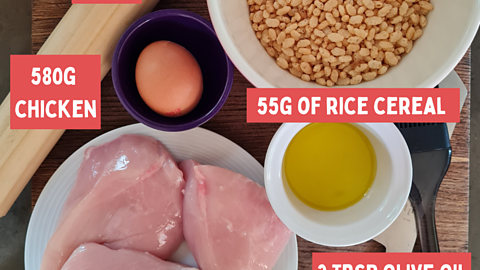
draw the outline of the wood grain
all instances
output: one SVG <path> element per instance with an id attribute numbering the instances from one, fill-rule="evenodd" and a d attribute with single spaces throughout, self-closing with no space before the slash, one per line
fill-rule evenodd
<path id="1" fill-rule="evenodd" d="M 451 143 L 453 148 L 453 156 L 452 163 L 439 191 L 437 203 L 437 225 L 440 247 L 443 252 L 467 252 L 468 226 L 468 194 L 469 172 L 469 151 L 470 95 L 469 93 L 461 114 L 461 123 L 457 124 Z M 236 70 L 232 89 L 228 99 L 221 111 L 210 121 L 202 126 L 228 138 L 242 147 L 263 164 L 268 145 L 280 124 L 246 124 L 246 88 L 253 86 Z M 85 143 L 110 130 L 137 122 L 124 109 L 119 102 L 114 91 L 110 74 L 102 81 L 102 116 L 102 130 L 67 130 L 32 179 L 32 208 L 47 181 L 64 160 Z M 34 53 L 38 50 L 70 5 L 68 0 L 33 0 L 33 33 L 32 40 Z M 381 245 L 373 241 L 347 248 L 330 248 L 314 244 L 298 237 L 299 243 L 299 269 L 311 269 L 311 252 L 381 252 L 385 250 Z M 207 3 L 203 0 L 161 0 L 156 9 L 175 8 L 188 10 L 199 14 L 208 19 Z M 470 90 L 470 52 L 467 53 L 455 69 Z M 418 244 L 414 250 L 420 251 Z"/>

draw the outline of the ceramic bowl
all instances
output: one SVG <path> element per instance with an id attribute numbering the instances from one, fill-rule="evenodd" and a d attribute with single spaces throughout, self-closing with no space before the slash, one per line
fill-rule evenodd
<path id="1" fill-rule="evenodd" d="M 354 205 L 339 211 L 320 211 L 312 208 L 303 203 L 294 195 L 284 177 L 283 172 L 283 161 L 285 152 L 291 140 L 307 123 L 287 123 L 280 127 L 273 138 L 268 149 L 265 162 L 265 183 L 267 194 L 275 212 L 288 228 L 301 237 L 318 244 L 329 246 L 348 246 L 358 244 L 369 240 L 380 234 L 392 224 L 399 215 L 406 204 L 410 191 L 412 180 L 412 163 L 408 147 L 402 135 L 394 125 L 381 123 L 354 124 L 366 135 L 374 147 L 377 163 L 377 171 L 374 183 L 364 198 Z"/>
<path id="2" fill-rule="evenodd" d="M 204 123 L 210 119 L 221 109 L 229 94 L 233 81 L 233 65 L 223 49 L 210 22 L 198 15 L 184 10 L 161 10 L 145 15 L 128 28 L 121 38 L 114 53 L 112 68 L 112 77 L 116 93 L 124 108 L 138 121 L 152 128 L 167 131 L 181 131 L 194 128 Z M 200 66 L 203 75 L 204 87 L 202 98 L 194 110 L 182 117 L 170 118 L 158 114 L 149 108 L 138 93 L 135 80 L 135 68 L 138 57 L 144 48 L 151 43 L 160 40 L 166 40 L 174 42 L 186 48 L 196 59 Z"/>
<path id="3" fill-rule="evenodd" d="M 348 87 L 375 88 L 400 88 L 433 87 L 443 80 L 453 69 L 464 55 L 474 38 L 480 21 L 480 0 L 457 0 L 453 1 L 431 0 L 435 8 L 427 15 L 428 25 L 424 29 L 422 37 L 415 41 L 413 49 L 409 54 L 405 55 L 397 66 L 390 68 L 386 74 L 378 77 L 375 80 Z M 224 48 L 240 72 L 255 86 L 261 88 L 318 88 L 323 87 L 315 83 L 303 81 L 277 66 L 275 60 L 269 56 L 255 36 L 249 20 L 249 10 L 246 0 L 207 0 L 210 13 L 214 27 Z"/>

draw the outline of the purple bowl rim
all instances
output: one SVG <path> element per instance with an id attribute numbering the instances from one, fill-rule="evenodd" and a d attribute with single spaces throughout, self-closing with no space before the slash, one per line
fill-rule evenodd
<path id="1" fill-rule="evenodd" d="M 115 91 L 120 102 L 130 115 L 138 121 L 154 129 L 165 131 L 183 131 L 195 128 L 207 122 L 220 111 L 227 99 L 231 90 L 233 83 L 234 66 L 224 50 L 227 66 L 227 79 L 221 97 L 215 105 L 209 112 L 198 118 L 188 123 L 176 125 L 161 124 L 151 120 L 142 116 L 129 104 L 122 91 L 116 89 L 123 89 L 118 78 L 118 58 L 125 42 L 130 36 L 135 31 L 144 24 L 153 19 L 172 16 L 180 16 L 195 20 L 198 23 L 202 25 L 212 33 L 217 36 L 212 24 L 206 19 L 195 13 L 183 10 L 175 9 L 166 9 L 152 12 L 140 18 L 131 25 L 124 33 L 117 44 L 114 52 L 112 64 L 112 79 Z M 219 44 L 220 42 L 217 37 Z"/>

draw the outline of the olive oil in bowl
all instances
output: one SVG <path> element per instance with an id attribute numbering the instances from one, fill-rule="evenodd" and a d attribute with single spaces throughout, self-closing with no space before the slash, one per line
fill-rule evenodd
<path id="1" fill-rule="evenodd" d="M 354 125 L 346 123 L 313 123 L 306 126 L 296 134 L 289 144 L 285 153 L 283 163 L 284 175 L 290 188 L 297 198 L 307 205 L 315 209 L 323 211 L 335 211 L 347 208 L 357 203 L 367 194 L 373 183 L 376 175 L 376 156 L 373 146 L 365 134 Z"/>

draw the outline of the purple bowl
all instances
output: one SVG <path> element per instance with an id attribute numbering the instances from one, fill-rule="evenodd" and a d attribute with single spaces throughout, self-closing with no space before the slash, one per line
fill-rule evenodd
<path id="1" fill-rule="evenodd" d="M 211 119 L 221 108 L 228 97 L 233 81 L 234 68 L 232 63 L 224 51 L 218 39 L 211 23 L 197 14 L 182 10 L 161 10 L 146 15 L 138 20 L 128 28 L 121 38 L 115 49 L 112 66 L 112 77 L 115 90 L 118 97 L 124 108 L 138 121 L 148 126 L 159 130 L 170 131 L 181 131 L 191 129 L 199 126 Z M 194 110 L 183 116 L 175 118 L 164 117 L 151 110 L 142 99 L 138 92 L 135 79 L 135 70 L 137 59 L 144 48 L 151 43 L 160 40 L 166 40 L 174 42 L 183 46 L 195 57 L 202 71 L 204 87 L 203 94 L 199 103 Z"/>

